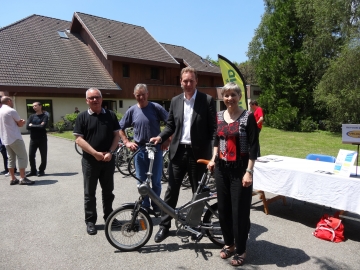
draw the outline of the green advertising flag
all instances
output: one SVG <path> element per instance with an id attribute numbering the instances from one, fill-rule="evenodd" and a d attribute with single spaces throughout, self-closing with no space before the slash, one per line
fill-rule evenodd
<path id="1" fill-rule="evenodd" d="M 246 83 L 241 73 L 237 67 L 231 62 L 226 58 L 220 55 L 218 55 L 218 62 L 219 62 L 223 80 L 225 84 L 229 82 L 233 82 L 237 84 L 240 88 L 242 97 L 239 101 L 239 102 L 238 106 L 244 109 L 248 110 L 247 98 Z"/>

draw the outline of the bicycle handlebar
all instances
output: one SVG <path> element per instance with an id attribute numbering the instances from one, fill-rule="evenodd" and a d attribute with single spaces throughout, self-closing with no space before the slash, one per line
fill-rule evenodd
<path id="1" fill-rule="evenodd" d="M 210 161 L 211 160 L 199 159 L 198 158 L 197 163 L 198 163 L 207 165 Z"/>

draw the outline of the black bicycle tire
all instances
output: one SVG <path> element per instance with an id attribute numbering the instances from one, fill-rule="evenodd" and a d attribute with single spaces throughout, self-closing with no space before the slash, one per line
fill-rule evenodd
<path id="1" fill-rule="evenodd" d="M 164 182 L 168 182 L 168 173 L 170 160 L 169 157 L 169 150 L 165 150 L 167 151 L 164 151 L 163 155 L 163 159 L 162 176 L 162 181 Z"/>
<path id="2" fill-rule="evenodd" d="M 125 251 L 132 251 L 137 250 L 146 244 L 149 240 L 152 234 L 153 230 L 153 225 L 152 220 L 149 215 L 144 209 L 140 208 L 139 214 L 144 221 L 138 228 L 145 227 L 146 232 L 144 236 L 139 243 L 135 244 L 129 244 L 131 238 L 137 234 L 142 230 L 137 231 L 131 230 L 132 231 L 126 230 L 126 226 L 133 216 L 132 217 L 132 212 L 134 208 L 134 205 L 126 205 L 118 208 L 111 213 L 107 219 L 105 225 L 105 234 L 108 241 L 112 246 L 120 250 Z M 126 237 L 126 243 L 121 243 L 115 239 L 115 231 L 119 232 L 118 236 L 125 235 Z M 117 228 L 112 228 L 111 225 L 115 218 L 125 227 Z M 121 212 L 129 212 L 129 215 L 127 216 L 128 220 L 124 220 L 119 217 Z M 137 221 L 140 223 L 140 220 Z"/>
<path id="3" fill-rule="evenodd" d="M 116 153 L 116 158 L 115 163 L 118 170 L 121 174 L 125 176 L 129 176 L 130 174 L 128 170 L 127 161 L 127 154 L 128 154 L 126 146 L 124 144 Z M 124 157 L 125 154 L 125 159 Z"/>
<path id="4" fill-rule="evenodd" d="M 205 232 L 210 240 L 212 242 L 217 245 L 217 246 L 222 247 L 226 244 L 225 243 L 222 236 L 222 241 L 220 241 L 212 234 L 211 230 L 207 229 Z M 212 224 L 211 218 L 214 216 L 213 212 L 212 212 L 208 209 L 205 213 L 205 214 L 203 218 L 203 223 L 206 224 Z M 218 212 L 218 203 L 214 203 L 214 204 L 209 207 L 211 207 L 213 211 Z M 219 222 L 216 226 L 220 226 Z"/>
<path id="5" fill-rule="evenodd" d="M 78 154 L 82 156 L 83 155 L 82 151 L 83 151 L 81 147 L 78 146 L 76 142 L 75 143 L 75 149 Z"/>

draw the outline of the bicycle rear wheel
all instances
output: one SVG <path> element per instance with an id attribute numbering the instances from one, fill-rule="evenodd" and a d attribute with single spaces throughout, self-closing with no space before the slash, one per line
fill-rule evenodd
<path id="1" fill-rule="evenodd" d="M 133 215 L 134 205 L 127 205 L 119 208 L 113 211 L 107 219 L 105 226 L 105 231 L 106 237 L 110 244 L 114 247 L 120 250 L 125 251 L 131 251 L 136 250 L 140 248 L 146 244 L 150 238 L 152 234 L 153 228 L 153 224 L 151 218 L 145 210 L 141 209 L 140 210 L 136 219 L 133 227 L 131 229 L 131 222 Z M 116 218 L 116 223 L 120 224 L 120 226 L 112 227 L 113 222 Z"/>
<path id="2" fill-rule="evenodd" d="M 216 203 L 212 205 L 211 206 L 212 211 L 209 209 L 206 211 L 203 219 L 203 223 L 208 226 L 218 227 L 219 229 L 209 229 L 205 231 L 210 240 L 215 244 L 221 247 L 223 247 L 225 244 L 221 228 L 220 228 L 220 224 L 218 216 L 218 204 Z"/>

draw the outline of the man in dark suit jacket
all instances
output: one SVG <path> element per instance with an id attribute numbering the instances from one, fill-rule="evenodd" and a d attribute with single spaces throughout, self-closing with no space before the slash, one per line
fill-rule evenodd
<path id="1" fill-rule="evenodd" d="M 197 164 L 197 159 L 210 159 L 212 155 L 212 143 L 216 128 L 216 109 L 214 99 L 210 96 L 196 90 L 197 81 L 197 73 L 195 69 L 189 67 L 182 69 L 180 78 L 181 86 L 184 92 L 173 98 L 171 102 L 169 116 L 165 129 L 156 137 L 149 140 L 156 144 L 166 140 L 172 135 L 170 147 L 169 183 L 164 200 L 170 207 L 175 208 L 177 203 L 182 181 L 186 173 L 188 173 L 192 188 L 193 193 L 195 192 L 202 175 L 207 167 L 202 164 Z M 167 237 L 172 219 L 169 215 L 162 213 L 162 215 L 159 232 L 155 235 L 155 242 L 159 243 Z"/>

